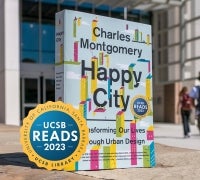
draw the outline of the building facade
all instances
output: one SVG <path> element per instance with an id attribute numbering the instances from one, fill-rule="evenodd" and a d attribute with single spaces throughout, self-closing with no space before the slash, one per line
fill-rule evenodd
<path id="1" fill-rule="evenodd" d="M 179 6 L 168 9 L 155 11 L 153 13 L 153 31 L 154 35 L 153 52 L 154 56 L 153 60 L 154 64 L 154 116 L 155 121 L 169 122 L 178 123 L 180 122 L 180 115 L 177 114 L 178 94 L 182 86 L 187 86 L 190 90 L 193 85 L 200 84 L 196 79 L 199 75 L 200 69 L 200 52 L 198 48 L 200 44 L 200 33 L 199 29 L 200 25 L 200 9 L 197 7 L 200 5 L 200 1 L 196 0 L 186 0 Z M 192 117 L 191 121 L 194 121 L 194 117 Z"/>
<path id="2" fill-rule="evenodd" d="M 197 82 L 195 80 L 199 73 L 200 53 L 197 48 L 200 42 L 200 32 L 198 31 L 200 24 L 200 10 L 197 8 L 200 2 L 196 0 L 176 1 L 177 0 L 165 1 L 150 1 L 155 4 L 147 4 L 146 1 L 126 0 L 120 1 L 116 0 L 107 2 L 95 0 L 20 0 L 4 0 L 0 2 L 0 21 L 2 25 L 0 29 L 0 123 L 20 125 L 22 120 L 28 113 L 33 108 L 38 104 L 50 100 L 54 101 L 55 86 L 54 81 L 55 37 L 55 13 L 64 9 L 70 9 L 133 21 L 151 24 L 153 31 L 153 63 L 154 89 L 154 117 L 155 121 L 180 122 L 176 113 L 177 94 L 183 84 L 190 87 Z"/>

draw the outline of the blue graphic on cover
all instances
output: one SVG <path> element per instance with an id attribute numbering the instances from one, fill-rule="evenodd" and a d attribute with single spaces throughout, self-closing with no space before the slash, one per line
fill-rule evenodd
<path id="1" fill-rule="evenodd" d="M 34 121 L 30 131 L 30 141 L 32 146 L 36 153 L 46 159 L 56 161 L 61 160 L 65 158 L 70 156 L 75 150 L 79 144 L 80 134 L 78 126 L 72 117 L 67 114 L 63 112 L 55 111 L 50 111 L 52 112 L 45 113 L 40 116 Z M 48 120 L 51 119 L 51 121 Z"/>

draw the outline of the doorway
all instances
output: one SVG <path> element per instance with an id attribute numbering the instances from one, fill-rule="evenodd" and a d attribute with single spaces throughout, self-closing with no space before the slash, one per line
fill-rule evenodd
<path id="1" fill-rule="evenodd" d="M 21 91 L 20 89 L 21 95 L 21 120 L 28 115 L 29 111 L 34 108 L 39 104 L 44 103 L 48 101 L 54 101 L 55 99 L 55 80 L 50 77 L 40 76 L 36 77 L 38 76 L 26 77 L 21 77 L 20 82 L 21 80 Z"/>

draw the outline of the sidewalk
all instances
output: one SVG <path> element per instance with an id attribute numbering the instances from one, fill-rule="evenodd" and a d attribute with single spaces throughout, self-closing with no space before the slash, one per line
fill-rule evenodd
<path id="1" fill-rule="evenodd" d="M 189 138 L 183 138 L 183 129 L 182 124 L 177 125 L 173 124 L 159 123 L 154 123 L 154 127 L 155 143 L 158 143 L 170 146 L 184 148 L 198 150 L 200 150 L 200 134 L 196 125 L 190 125 L 191 135 L 191 137 Z"/>
<path id="2" fill-rule="evenodd" d="M 163 180 L 196 179 L 200 179 L 200 137 L 197 129 L 195 126 L 191 126 L 191 130 L 192 134 L 191 138 L 184 139 L 182 134 L 182 125 L 154 123 L 155 137 L 156 163 L 156 168 L 139 168 L 117 169 L 111 170 L 89 171 L 66 172 L 64 171 L 48 171 L 43 169 L 39 169 L 32 163 L 28 160 L 26 155 L 22 151 L 21 145 L 19 141 L 19 127 L 14 126 L 10 126 L 0 125 L 0 179 L 3 180 L 27 180 L 58 180 L 62 179 L 69 180 L 87 180 L 108 179 L 119 180 L 123 179 L 130 180 Z"/>

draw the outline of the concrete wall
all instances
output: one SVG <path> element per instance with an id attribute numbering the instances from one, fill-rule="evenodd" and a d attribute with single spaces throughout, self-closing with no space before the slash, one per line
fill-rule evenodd
<path id="1" fill-rule="evenodd" d="M 180 123 L 180 114 L 177 113 L 178 98 L 178 95 L 181 87 L 180 83 L 175 83 L 171 84 L 165 85 L 164 90 L 164 112 L 165 122 L 168 122 L 178 124 Z"/>
<path id="2" fill-rule="evenodd" d="M 171 83 L 173 84 L 161 85 L 155 85 L 154 88 L 154 105 L 154 121 L 157 122 L 165 122 L 174 123 L 178 124 L 181 123 L 181 119 L 180 114 L 177 114 L 178 95 L 179 92 L 182 86 L 181 83 Z"/>
<path id="3" fill-rule="evenodd" d="M 0 31 L 0 88 L 0 123 L 3 123 L 15 125 L 20 125 L 20 87 L 19 89 L 20 81 L 19 71 L 20 55 L 20 33 L 19 29 L 20 25 L 19 17 L 19 0 L 4 0 L 0 2 L 0 24 L 1 22 Z"/>
<path id="4" fill-rule="evenodd" d="M 154 114 L 153 112 L 154 116 L 154 122 L 164 122 L 164 99 L 163 86 L 154 85 L 153 88 L 153 104 Z"/>

